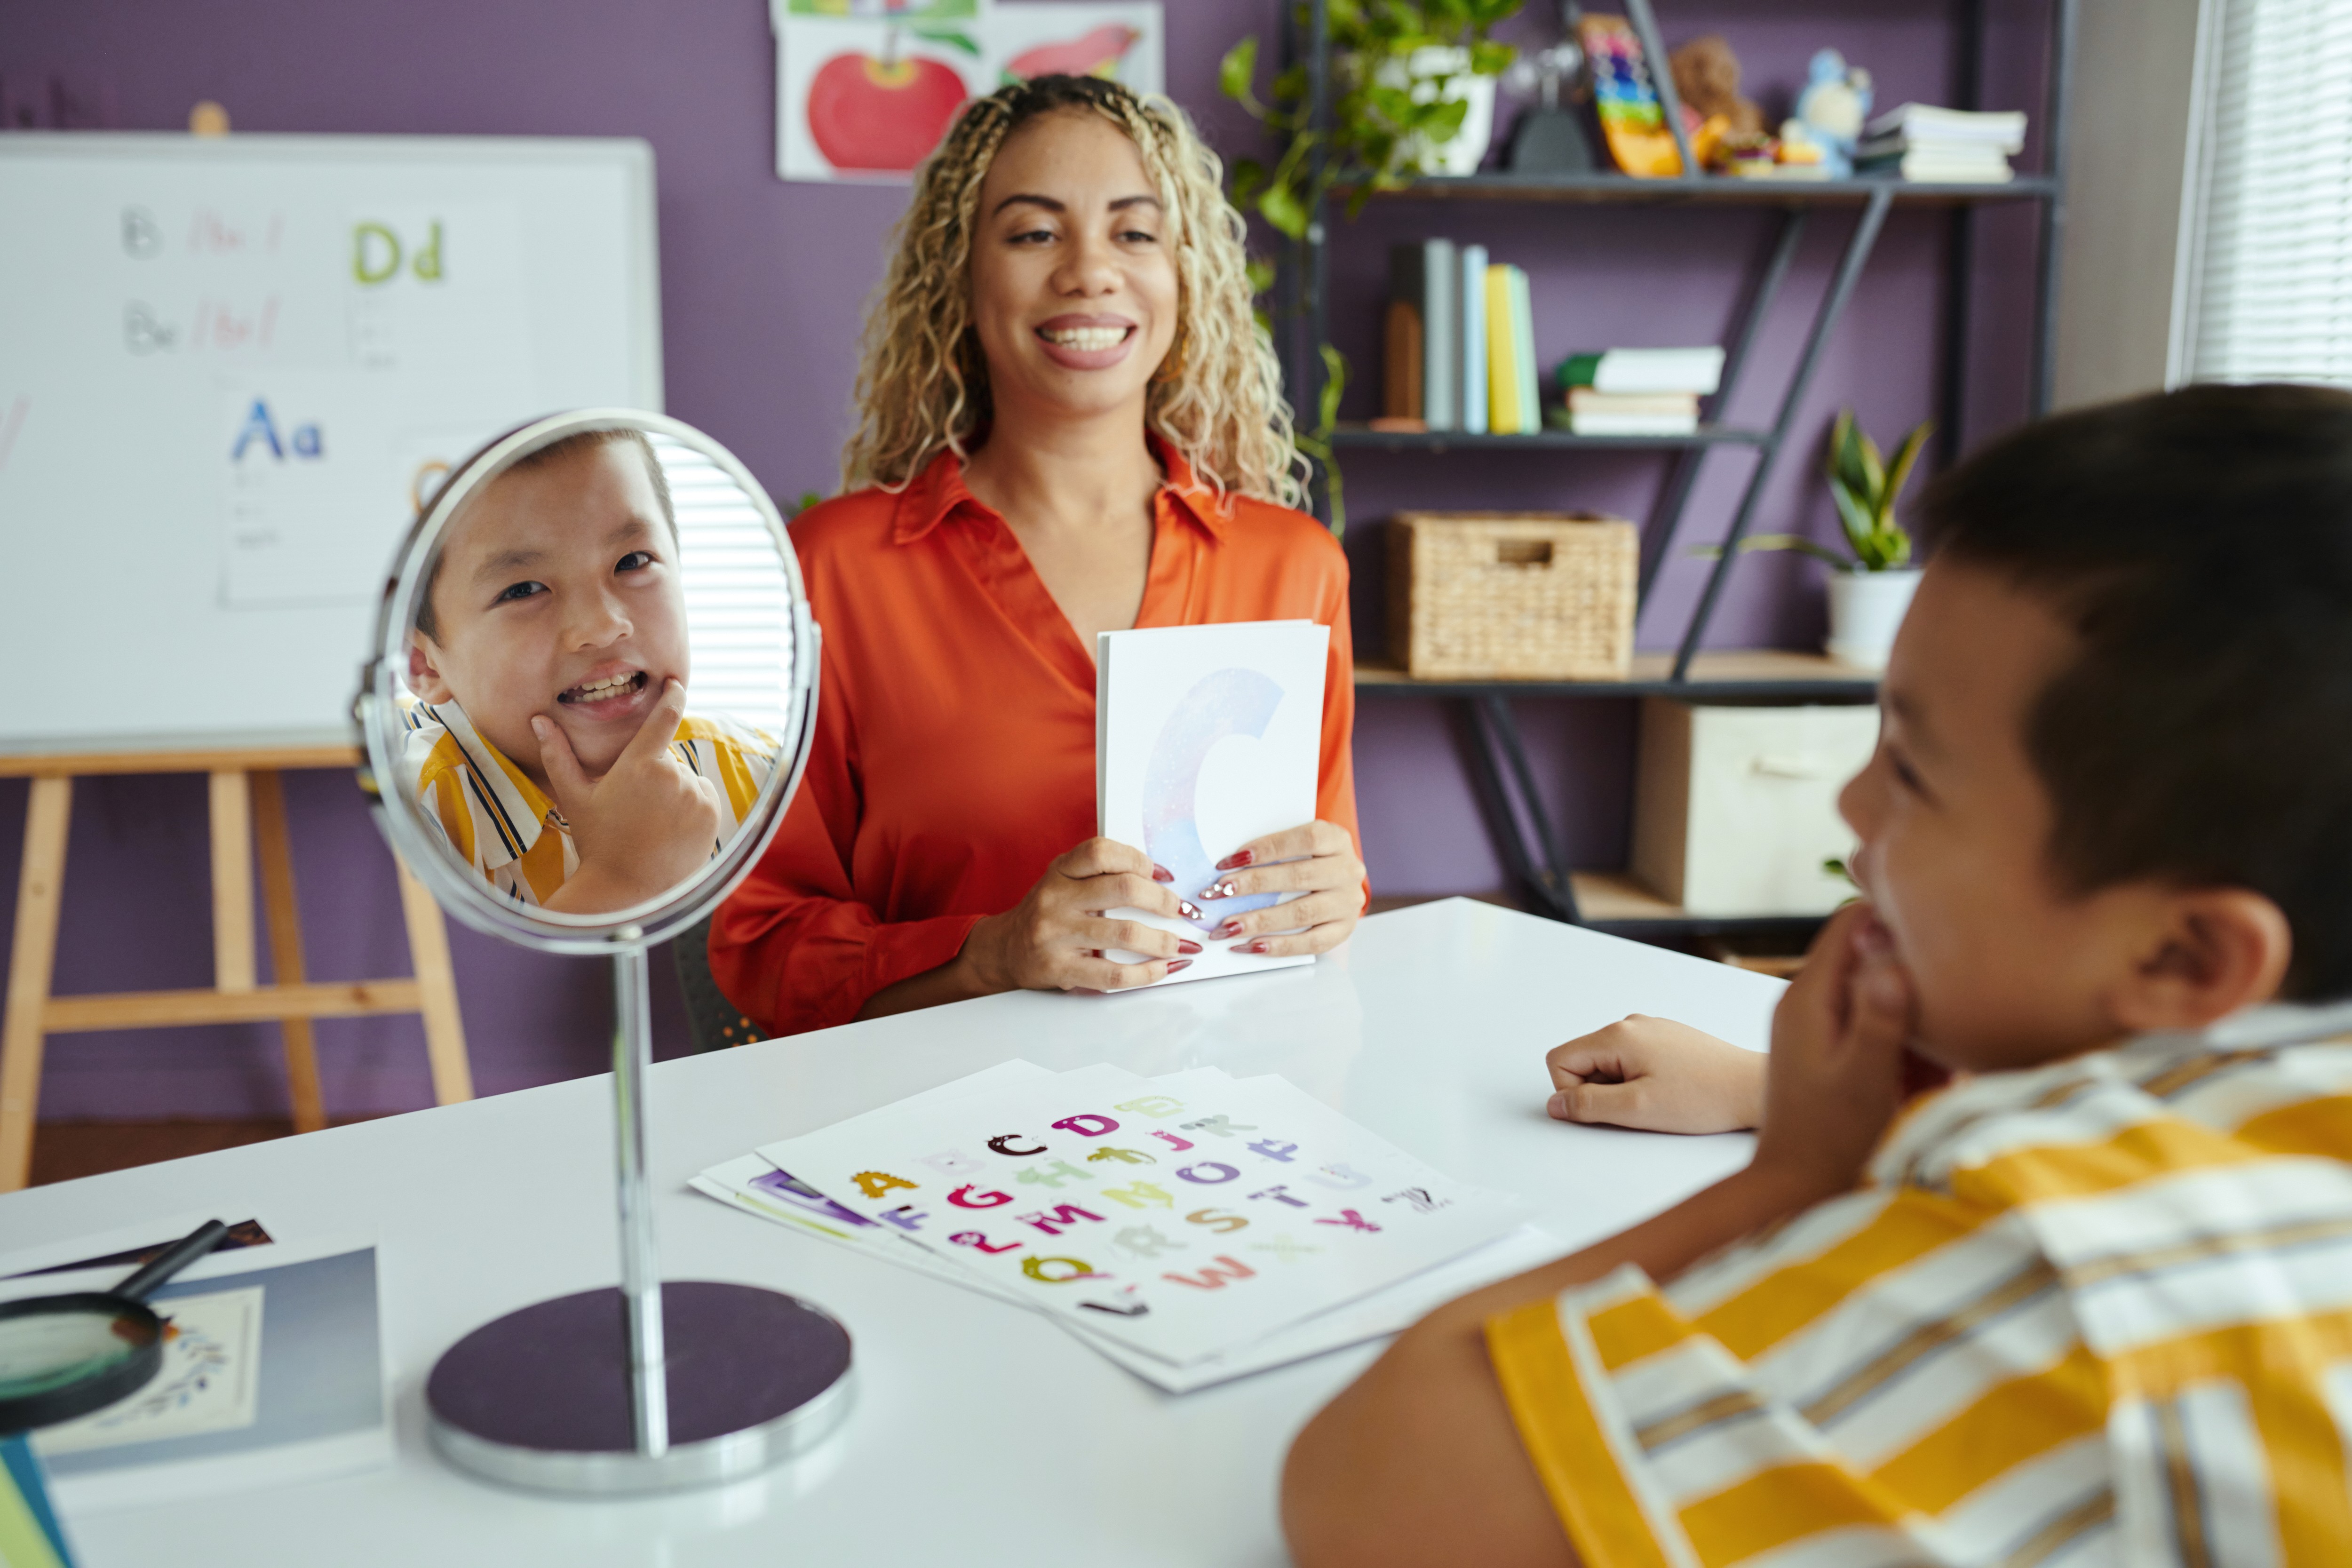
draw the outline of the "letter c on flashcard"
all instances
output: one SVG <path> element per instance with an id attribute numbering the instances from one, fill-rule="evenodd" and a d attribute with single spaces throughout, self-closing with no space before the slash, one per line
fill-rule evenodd
<path id="1" fill-rule="evenodd" d="M 1044 1283 L 1057 1284 L 1089 1279 L 1105 1279 L 1110 1277 L 1092 1271 L 1090 1265 L 1081 1260 L 1066 1258 L 1033 1257 L 1022 1261 L 1022 1270 L 1027 1277 Z M 1047 1268 L 1055 1267 L 1062 1268 L 1066 1272 L 1048 1273 Z"/>
<path id="2" fill-rule="evenodd" d="M 1002 1155 L 1022 1157 L 1042 1154 L 1047 1152 L 1045 1146 L 1024 1150 L 1006 1147 L 1015 1140 L 1024 1136 L 1021 1134 L 1009 1134 L 987 1140 L 987 1145 L 992 1151 Z"/>
<path id="3" fill-rule="evenodd" d="M 1119 1125 L 1118 1121 L 1106 1116 L 1089 1113 L 1083 1113 L 1055 1121 L 1052 1126 L 1085 1137 L 1099 1137 L 1118 1130 Z"/>
<path id="4" fill-rule="evenodd" d="M 1208 1162 L 1180 1169 L 1176 1173 L 1180 1179 L 1200 1184 L 1219 1184 L 1234 1180 L 1241 1173 L 1237 1168 L 1218 1162 Z M 1223 1173 L 1211 1175 L 1195 1174 L 1199 1172 L 1214 1172 Z"/>
<path id="5" fill-rule="evenodd" d="M 999 1191 L 974 1194 L 971 1183 L 951 1190 L 948 1196 L 948 1202 L 953 1205 L 971 1209 L 983 1209 L 1001 1205 L 1013 1201 L 1011 1194 Z"/>

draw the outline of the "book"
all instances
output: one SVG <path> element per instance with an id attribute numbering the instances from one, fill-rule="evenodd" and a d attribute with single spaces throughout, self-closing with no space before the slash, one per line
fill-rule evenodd
<path id="1" fill-rule="evenodd" d="M 33 1434 L 31 1441 L 47 1473 L 49 1492 L 64 1513 L 150 1504 L 328 1476 L 389 1463 L 394 1450 L 379 1325 L 375 1248 L 320 1239 L 299 1247 L 283 1243 L 208 1255 L 155 1290 L 150 1304 L 173 1326 L 161 1371 L 148 1384 L 111 1406 Z M 120 1265 L 66 1273 L 42 1272 L 0 1280 L 0 1300 L 114 1287 L 123 1277 Z M 54 1259 L 42 1257 L 25 1265 L 44 1268 Z"/>
<path id="2" fill-rule="evenodd" d="M 1521 433 L 1537 433 L 1542 428 L 1538 371 L 1535 362 L 1530 279 L 1524 269 L 1514 265 L 1507 268 L 1512 309 L 1513 365 Z"/>
<path id="3" fill-rule="evenodd" d="M 1391 246 L 1390 256 L 1390 287 L 1383 321 L 1382 417 L 1386 420 L 1425 421 L 1426 394 L 1424 376 L 1425 249 L 1422 243 Z"/>
<path id="4" fill-rule="evenodd" d="M 1694 393 L 1606 393 L 1581 386 L 1569 388 L 1565 402 L 1570 414 L 1608 414 L 1638 415 L 1696 419 L 1699 412 L 1699 395 Z"/>
<path id="5" fill-rule="evenodd" d="M 1128 909 L 1113 912 L 1201 943 L 1204 950 L 1184 969 L 1155 984 L 1174 984 L 1314 963 L 1312 954 L 1280 958 L 1234 953 L 1235 942 L 1212 934 L 1228 917 L 1282 902 L 1290 895 L 1262 894 L 1198 902 L 1202 891 L 1218 880 L 1217 862 L 1255 838 L 1311 822 L 1317 816 L 1324 690 L 1330 628 L 1304 620 L 1213 624 L 1101 633 L 1097 639 L 1097 833 L 1142 850 L 1173 876 L 1170 889 L 1202 910 L 1197 921 Z M 1136 963 L 1140 956 L 1112 951 L 1113 962 Z"/>
<path id="6" fill-rule="evenodd" d="M 1907 102 L 1870 121 L 1864 128 L 1864 144 L 1901 136 L 1913 142 L 1965 142 L 1990 145 L 2010 154 L 2021 151 L 2028 118 L 2023 111 L 1968 111 Z"/>
<path id="7" fill-rule="evenodd" d="M 1489 405 L 1488 429 L 1497 435 L 1521 434 L 1528 426 L 1523 424 L 1519 402 L 1520 379 L 1516 362 L 1517 342 L 1513 323 L 1515 314 L 1508 267 L 1496 263 L 1485 269 L 1485 305 L 1486 315 L 1486 382 Z"/>
<path id="8" fill-rule="evenodd" d="M 1652 349 L 1619 349 L 1572 355 L 1562 363 L 1557 373 L 1558 384 L 1564 388 L 1584 386 L 1609 393 L 1682 392 L 1709 396 L 1718 389 L 1724 360 L 1723 348 L 1711 346 Z"/>
<path id="9" fill-rule="evenodd" d="M 1867 176 L 1892 177 L 1913 182 L 1955 184 L 2007 184 L 2015 177 L 2006 159 L 1997 152 L 1970 150 L 1958 153 L 1939 148 L 1921 148 L 1894 155 L 1857 159 L 1856 173 Z"/>
<path id="10" fill-rule="evenodd" d="M 1459 353 L 1460 320 L 1455 246 L 1448 239 L 1423 240 L 1416 280 L 1422 324 L 1423 388 L 1421 415 L 1432 431 L 1460 428 L 1461 411 L 1456 364 Z"/>
<path id="11" fill-rule="evenodd" d="M 1455 371 L 1460 387 L 1458 428 L 1467 433 L 1483 434 L 1491 428 L 1491 402 L 1489 395 L 1489 327 L 1485 279 L 1488 268 L 1487 253 L 1484 246 L 1465 245 L 1461 249 L 1456 288 L 1459 300 L 1460 347 Z"/>
<path id="12" fill-rule="evenodd" d="M 1555 423 L 1580 436 L 1608 437 L 1676 437 L 1696 434 L 1699 422 L 1696 413 L 1679 414 L 1600 412 L 1576 412 L 1563 409 L 1557 412 Z"/>

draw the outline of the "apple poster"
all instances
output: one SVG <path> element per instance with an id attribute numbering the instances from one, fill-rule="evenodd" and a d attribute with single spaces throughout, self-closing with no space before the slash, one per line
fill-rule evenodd
<path id="1" fill-rule="evenodd" d="M 985 0 L 775 0 L 772 19 L 778 45 L 778 173 L 785 181 L 904 184 L 937 144 L 964 101 L 1011 81 L 1048 74 L 1096 75 L 1114 79 L 1141 92 L 1163 90 L 1162 16 L 1160 4 L 990 4 Z"/>

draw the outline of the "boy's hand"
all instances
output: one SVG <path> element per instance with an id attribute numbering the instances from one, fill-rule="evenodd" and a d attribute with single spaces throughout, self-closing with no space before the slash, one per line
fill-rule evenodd
<path id="1" fill-rule="evenodd" d="M 556 804 L 571 829 L 581 864 L 548 908 L 574 912 L 601 912 L 653 899 L 685 881 L 709 859 L 722 821 L 716 785 L 679 763 L 668 752 L 685 711 L 684 684 L 674 678 L 609 772 L 594 781 L 587 778 L 560 726 L 541 714 L 530 720 Z"/>
<path id="2" fill-rule="evenodd" d="M 1916 1004 L 1909 978 L 1894 955 L 1890 938 L 1867 904 L 1859 902 L 1841 910 L 1827 922 L 1775 1014 L 1763 1124 L 1753 1170 L 1789 1184 L 1798 1202 L 1811 1204 L 1854 1186 L 1904 1097 L 1905 1052 L 1915 1027 Z"/>
<path id="3" fill-rule="evenodd" d="M 1634 1015 L 1554 1048 L 1546 1058 L 1555 1089 L 1546 1109 L 1555 1120 L 1687 1134 L 1711 1133 L 1756 1128 L 1763 1115 L 1767 1058 L 1674 1020 Z"/>

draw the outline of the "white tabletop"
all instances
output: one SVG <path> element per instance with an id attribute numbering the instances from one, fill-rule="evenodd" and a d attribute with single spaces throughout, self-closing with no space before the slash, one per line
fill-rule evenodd
<path id="1" fill-rule="evenodd" d="M 449 1471 L 426 1447 L 421 1389 L 436 1355 L 471 1328 L 524 1304 L 616 1279 L 608 1079 L 598 1077 L 0 1197 L 0 1236 L 11 1250 L 193 1210 L 259 1219 L 280 1239 L 348 1234 L 376 1238 L 400 1457 L 392 1468 L 337 1479 L 68 1521 L 88 1568 L 214 1564 L 627 1564 L 1035 1563 L 1048 1560 L 1239 1568 L 1284 1561 L 1274 1510 L 1279 1461 L 1296 1428 L 1377 1353 L 1368 1345 L 1181 1396 L 1159 1394 L 1035 1315 L 787 1231 L 691 1193 L 685 1180 L 706 1166 L 1013 1057 L 1061 1070 L 1106 1060 L 1149 1075 L 1212 1063 L 1239 1075 L 1276 1072 L 1449 1174 L 1527 1196 L 1567 1251 L 1650 1215 L 1745 1162 L 1746 1135 L 1692 1139 L 1565 1126 L 1545 1118 L 1547 1047 L 1633 1011 L 1663 1013 L 1760 1048 L 1780 982 L 1459 899 L 1367 919 L 1347 948 L 1309 968 L 1111 997 L 1015 994 L 656 1066 L 649 1100 L 665 1276 L 756 1282 L 799 1293 L 839 1316 L 856 1342 L 858 1404 L 843 1432 L 812 1458 L 728 1489 L 627 1502 L 555 1500 L 499 1489 Z M 604 984 L 585 960 L 580 984 Z"/>

